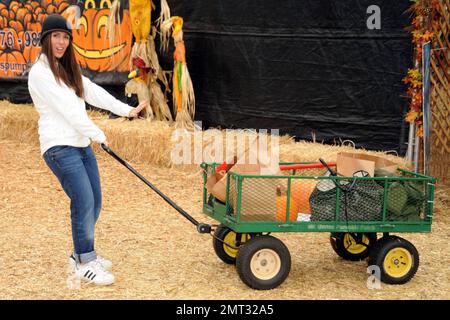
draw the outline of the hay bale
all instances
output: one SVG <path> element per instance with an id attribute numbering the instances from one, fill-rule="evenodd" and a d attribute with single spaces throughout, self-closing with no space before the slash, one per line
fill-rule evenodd
<path id="1" fill-rule="evenodd" d="M 222 130 L 215 128 L 191 131 L 176 129 L 174 125 L 163 121 L 151 121 L 147 119 L 136 119 L 131 121 L 125 118 L 110 119 L 106 113 L 95 111 L 89 111 L 89 115 L 93 120 L 105 133 L 112 148 L 119 154 L 129 161 L 156 165 L 164 167 L 171 167 L 176 166 L 187 171 L 196 171 L 202 160 L 222 162 L 225 157 L 227 149 L 227 141 L 233 141 L 233 149 L 236 154 L 240 154 L 238 141 L 245 141 L 249 143 L 256 138 L 256 132 L 249 130 Z M 38 145 L 37 123 L 39 116 L 32 104 L 17 105 L 4 101 L 0 101 L 0 137 L 17 141 Z M 321 157 L 328 161 L 336 161 L 337 152 L 352 152 L 356 149 L 352 146 L 336 145 L 327 145 L 320 143 L 301 141 L 296 142 L 291 136 L 284 135 L 278 137 L 280 161 L 288 162 L 317 161 Z M 187 143 L 185 151 L 189 151 L 190 164 L 177 164 L 172 161 L 171 152 L 182 144 Z M 403 158 L 381 152 L 369 151 L 359 148 L 357 152 L 385 157 L 402 167 L 410 168 L 410 164 Z M 259 136 L 266 138 L 270 153 L 271 135 L 260 133 Z M 201 150 L 196 150 L 194 143 L 200 141 Z M 94 144 L 94 150 L 101 151 L 98 145 Z M 217 149 L 215 153 L 211 150 Z M 222 146 L 222 152 L 219 151 Z"/>

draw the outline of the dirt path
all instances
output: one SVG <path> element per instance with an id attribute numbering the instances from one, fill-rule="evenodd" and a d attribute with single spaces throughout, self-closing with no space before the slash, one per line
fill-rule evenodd
<path id="1" fill-rule="evenodd" d="M 367 262 L 348 262 L 338 258 L 329 245 L 328 233 L 276 235 L 288 245 L 292 258 L 292 268 L 288 279 L 279 287 L 270 291 L 256 291 L 248 288 L 240 280 L 234 267 L 221 262 L 214 253 L 210 236 L 198 234 L 191 224 L 181 217 L 151 190 L 105 153 L 98 153 L 104 196 L 103 210 L 97 229 L 96 248 L 100 254 L 112 260 L 115 264 L 113 270 L 118 282 L 110 287 L 96 287 L 84 285 L 79 290 L 69 289 L 67 285 L 66 262 L 71 249 L 71 243 L 68 199 L 40 156 L 38 148 L 3 139 L 0 143 L 0 298 L 5 299 L 375 299 L 450 299 L 450 212 L 438 212 L 434 222 L 432 234 L 403 234 L 419 249 L 421 263 L 418 272 L 412 281 L 402 286 L 382 285 L 382 289 L 372 290 L 367 289 Z M 201 174 L 192 174 L 138 164 L 132 164 L 145 176 L 200 221 L 212 222 L 201 213 Z"/>

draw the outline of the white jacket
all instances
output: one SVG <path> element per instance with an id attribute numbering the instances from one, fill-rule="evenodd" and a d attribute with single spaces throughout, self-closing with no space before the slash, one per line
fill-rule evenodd
<path id="1" fill-rule="evenodd" d="M 32 67 L 29 73 L 28 80 L 28 87 L 31 97 L 36 108 L 40 115 L 38 126 L 41 154 L 53 146 L 60 145 L 68 145 L 78 147 L 85 147 L 90 144 L 90 140 L 101 143 L 106 141 L 105 133 L 88 117 L 86 110 L 85 101 L 96 107 L 108 110 L 120 116 L 128 116 L 133 107 L 121 102 L 112 96 L 105 90 L 92 82 L 87 77 L 82 76 L 84 92 L 84 100 L 78 97 L 74 90 L 65 85 L 62 81 L 57 82 L 49 66 L 47 58 L 44 54 L 41 54 L 38 60 Z"/>

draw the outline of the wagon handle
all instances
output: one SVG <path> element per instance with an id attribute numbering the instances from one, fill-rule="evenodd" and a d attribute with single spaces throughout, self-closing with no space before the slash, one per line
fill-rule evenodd
<path id="1" fill-rule="evenodd" d="M 327 169 L 330 173 L 333 176 L 337 176 L 337 173 L 329 167 L 329 165 L 321 158 L 319 158 L 319 160 L 322 164 L 323 166 L 327 168 Z"/>
<path id="2" fill-rule="evenodd" d="M 189 221 L 196 226 L 199 233 L 211 233 L 211 225 L 200 223 L 179 206 L 163 193 L 144 177 L 139 173 L 135 169 L 119 156 L 108 146 L 101 142 L 101 147 L 109 154 L 128 169 L 148 186 L 154 191 L 170 205 Z"/>

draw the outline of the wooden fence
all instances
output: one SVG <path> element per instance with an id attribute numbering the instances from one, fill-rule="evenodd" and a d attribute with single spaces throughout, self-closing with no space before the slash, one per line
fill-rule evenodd
<path id="1" fill-rule="evenodd" d="M 431 59 L 431 133 L 430 140 L 431 144 L 430 167 L 430 174 L 438 179 L 440 183 L 450 185 L 450 0 L 440 0 L 440 18 L 432 24 L 433 31 L 435 35 Z"/>

